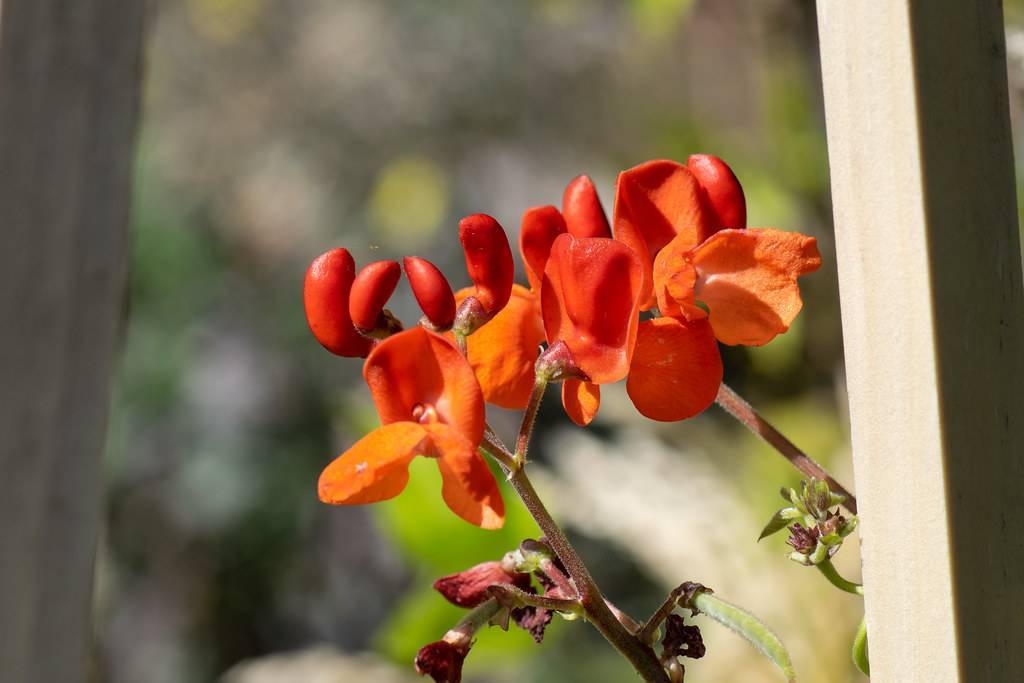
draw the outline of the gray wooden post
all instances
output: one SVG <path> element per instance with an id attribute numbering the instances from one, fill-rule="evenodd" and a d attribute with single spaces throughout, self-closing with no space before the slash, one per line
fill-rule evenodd
<path id="1" fill-rule="evenodd" d="M 1003 19 L 999 0 L 818 0 L 818 10 L 856 484 L 862 519 L 864 577 L 873 680 L 887 682 L 1024 681 L 1024 417 L 1024 298 L 1009 119 Z"/>
<path id="2" fill-rule="evenodd" d="M 91 603 L 95 549 L 101 509 L 101 459 L 106 431 L 111 381 L 125 301 L 130 176 L 139 100 L 144 5 L 143 0 L 2 0 L 0 7 L 0 381 L 0 682 L 61 683 L 87 681 L 92 626 Z"/>

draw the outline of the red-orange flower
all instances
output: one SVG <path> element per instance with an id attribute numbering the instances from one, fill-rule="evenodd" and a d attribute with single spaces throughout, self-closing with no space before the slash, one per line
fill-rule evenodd
<path id="1" fill-rule="evenodd" d="M 663 317 L 641 324 L 626 391 L 642 414 L 657 420 L 680 420 L 699 413 L 713 402 L 722 378 L 722 366 L 716 343 L 761 345 L 787 329 L 802 305 L 796 279 L 821 265 L 814 238 L 770 229 L 745 229 L 746 212 L 742 189 L 731 170 L 719 159 L 705 155 L 694 155 L 687 166 L 664 160 L 643 164 L 620 175 L 615 208 L 616 237 L 647 253 L 652 267 L 645 270 L 652 292 L 646 303 L 652 306 L 655 299 Z"/>
<path id="2" fill-rule="evenodd" d="M 501 527 L 504 519 L 504 506 L 495 480 L 477 449 L 484 431 L 484 404 L 480 388 L 469 364 L 450 342 L 420 327 L 415 327 L 381 341 L 366 359 L 364 375 L 383 425 L 364 437 L 330 464 L 320 476 L 319 493 L 322 502 L 341 505 L 370 503 L 395 497 L 404 489 L 408 480 L 408 465 L 417 454 L 437 459 L 443 482 L 442 495 L 447 505 L 459 516 L 473 524 L 490 529 Z"/>

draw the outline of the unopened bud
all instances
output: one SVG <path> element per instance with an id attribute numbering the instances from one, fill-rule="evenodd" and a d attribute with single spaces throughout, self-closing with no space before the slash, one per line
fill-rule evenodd
<path id="1" fill-rule="evenodd" d="M 604 211 L 592 180 L 587 175 L 580 175 L 572 180 L 567 186 L 563 196 L 563 207 L 562 211 L 566 224 L 568 232 L 575 237 L 599 237 L 608 238 L 613 237 Z"/>
<path id="2" fill-rule="evenodd" d="M 489 315 L 493 316 L 506 305 L 511 295 L 514 273 L 514 263 L 507 236 L 498 222 L 493 218 L 485 214 L 475 214 L 464 218 L 460 221 L 459 232 L 460 240 L 463 246 L 468 274 L 476 287 L 475 296 Z"/>
<path id="3" fill-rule="evenodd" d="M 711 215 L 712 230 L 704 238 L 721 229 L 746 227 L 746 207 L 743 189 L 735 175 L 727 164 L 715 156 L 704 154 L 696 154 L 689 157 L 687 167 L 701 186 L 706 208 Z"/>
<path id="4" fill-rule="evenodd" d="M 307 322 L 315 338 L 330 352 L 347 357 L 366 357 L 372 346 L 372 342 L 358 334 L 353 325 L 350 315 L 350 294 L 355 276 L 355 264 L 351 255 L 345 248 L 337 248 L 322 254 L 313 261 L 305 276 L 303 295 Z"/>
<path id="5" fill-rule="evenodd" d="M 383 315 L 384 306 L 395 290 L 401 274 L 401 268 L 396 261 L 387 260 L 370 263 L 361 270 L 353 282 L 349 302 L 349 311 L 354 326 L 363 333 L 370 333 L 381 328 L 392 327 L 396 319 Z"/>
<path id="6" fill-rule="evenodd" d="M 451 287 L 442 272 L 430 262 L 418 257 L 406 257 L 403 262 L 406 274 L 415 297 L 426 319 L 435 331 L 445 331 L 451 328 L 455 317 L 455 300 Z"/>

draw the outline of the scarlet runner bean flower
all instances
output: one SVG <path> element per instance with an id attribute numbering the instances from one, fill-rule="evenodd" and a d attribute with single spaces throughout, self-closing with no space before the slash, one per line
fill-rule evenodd
<path id="1" fill-rule="evenodd" d="M 484 403 L 480 388 L 469 364 L 449 341 L 419 326 L 381 341 L 367 358 L 363 373 L 383 425 L 364 437 L 330 464 L 320 476 L 319 495 L 323 502 L 340 505 L 372 503 L 396 497 L 407 485 L 409 464 L 416 454 L 435 458 L 443 479 L 442 496 L 450 509 L 468 522 L 487 529 L 500 528 L 504 519 L 504 507 L 495 479 L 477 450 L 484 432 Z"/>
<path id="2" fill-rule="evenodd" d="M 519 247 L 531 288 L 516 290 L 524 303 L 509 311 L 486 344 L 470 345 L 471 357 L 489 402 L 493 376 L 502 375 L 502 385 L 519 387 L 504 403 L 510 407 L 524 407 L 532 380 L 534 348 L 540 337 L 535 318 L 539 310 L 549 344 L 564 337 L 582 371 L 598 357 L 628 361 L 627 392 L 640 412 L 651 419 L 673 421 L 695 416 L 714 402 L 723 374 L 717 343 L 760 345 L 786 330 L 801 307 L 796 277 L 814 271 L 821 263 L 813 237 L 770 229 L 746 229 L 746 207 L 741 185 L 724 161 L 709 155 L 693 155 L 686 166 L 669 160 L 648 161 L 619 175 L 613 219 L 615 241 L 628 247 L 639 262 L 638 305 L 631 316 L 611 315 L 621 297 L 632 297 L 633 276 L 605 269 L 598 254 L 611 254 L 613 247 L 595 248 L 600 242 L 576 244 L 574 237 L 599 240 L 609 232 L 594 185 L 584 175 L 573 180 L 565 192 L 562 212 L 551 206 L 530 209 L 524 214 Z M 598 385 L 623 376 L 598 372 L 588 381 L 569 379 L 563 383 L 563 406 L 577 424 L 587 424 L 597 411 L 600 400 Z M 623 344 L 609 354 L 596 334 L 579 330 L 597 321 Z M 517 344 L 501 346 L 498 332 L 530 330 Z M 659 308 L 654 319 L 638 322 L 636 311 Z"/>

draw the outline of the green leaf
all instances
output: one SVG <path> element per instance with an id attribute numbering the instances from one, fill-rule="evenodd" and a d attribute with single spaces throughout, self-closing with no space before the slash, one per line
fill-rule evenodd
<path id="1" fill-rule="evenodd" d="M 794 669 L 787 650 L 779 638 L 762 622 L 753 615 L 738 607 L 721 599 L 709 592 L 701 591 L 694 595 L 690 603 L 709 617 L 746 639 L 762 654 L 778 666 L 789 682 L 793 683 L 796 679 Z"/>
<path id="2" fill-rule="evenodd" d="M 792 519 L 802 516 L 802 513 L 797 508 L 783 508 L 775 513 L 774 515 L 764 528 L 758 538 L 759 541 L 786 528 Z"/>
<path id="3" fill-rule="evenodd" d="M 868 653 L 868 645 L 866 623 L 866 616 L 862 621 L 855 635 L 852 647 L 852 658 L 856 667 L 866 676 L 870 676 L 870 667 Z"/>

